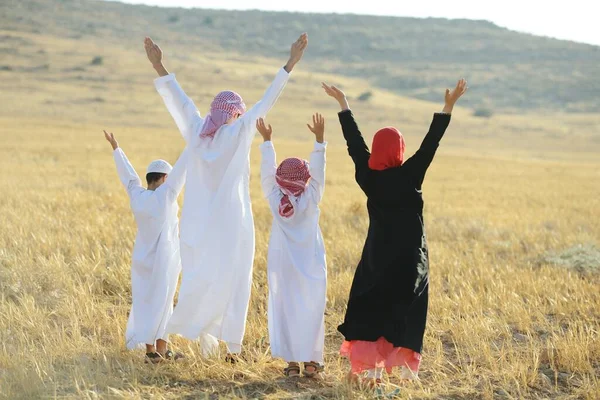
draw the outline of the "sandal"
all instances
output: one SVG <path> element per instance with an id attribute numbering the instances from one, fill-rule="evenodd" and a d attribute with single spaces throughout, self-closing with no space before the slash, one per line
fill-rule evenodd
<path id="1" fill-rule="evenodd" d="M 300 367 L 298 363 L 290 362 L 287 367 L 283 370 L 284 375 L 287 377 L 292 378 L 296 378 L 300 377 Z"/>
<path id="2" fill-rule="evenodd" d="M 320 373 L 324 371 L 324 365 L 314 362 L 310 361 L 312 362 L 304 362 L 304 368 L 303 375 L 308 378 L 318 379 L 322 377 L 321 376 Z M 307 371 L 307 368 L 312 368 L 315 370 L 311 371 Z"/>
<path id="3" fill-rule="evenodd" d="M 382 379 L 378 378 L 365 378 L 361 383 L 363 386 L 369 389 L 376 389 L 382 385 Z"/>
<path id="4" fill-rule="evenodd" d="M 225 362 L 232 364 L 236 364 L 242 359 L 239 354 L 232 353 L 228 353 L 225 358 Z"/>
<path id="5" fill-rule="evenodd" d="M 145 354 L 145 363 L 147 364 L 151 363 L 153 364 L 157 364 L 163 361 L 164 359 L 162 355 L 156 352 L 150 352 Z"/>
<path id="6" fill-rule="evenodd" d="M 179 353 L 175 353 L 171 350 L 167 350 L 163 356 L 162 357 L 167 360 L 172 361 L 177 361 L 181 359 L 185 358 L 183 354 Z"/>

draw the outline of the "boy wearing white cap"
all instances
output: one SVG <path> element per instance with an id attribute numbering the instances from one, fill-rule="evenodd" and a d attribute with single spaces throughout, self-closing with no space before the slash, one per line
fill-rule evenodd
<path id="1" fill-rule="evenodd" d="M 177 198 L 183 187 L 186 174 L 187 149 L 182 153 L 174 167 L 164 160 L 154 160 L 147 168 L 147 190 L 142 185 L 142 181 L 118 144 L 113 134 L 104 131 L 106 140 L 111 144 L 118 175 L 127 192 L 138 229 L 132 254 L 131 276 L 132 286 L 132 306 L 126 330 L 126 343 L 128 350 L 146 344 L 146 363 L 178 358 L 172 351 L 167 349 L 166 325 L 173 311 L 173 300 L 181 267 L 178 231 L 178 209 Z"/>

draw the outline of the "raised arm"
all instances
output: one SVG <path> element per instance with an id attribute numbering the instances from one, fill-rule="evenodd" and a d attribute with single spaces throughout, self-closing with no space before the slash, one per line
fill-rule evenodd
<path id="1" fill-rule="evenodd" d="M 204 121 L 194 103 L 184 92 L 177 81 L 174 74 L 169 74 L 163 64 L 163 53 L 159 46 L 152 41 L 148 36 L 145 40 L 145 47 L 148 58 L 157 72 L 159 76 L 154 82 L 156 89 L 161 96 L 169 112 L 173 118 L 179 130 L 188 144 L 193 137 L 200 129 Z"/>
<path id="2" fill-rule="evenodd" d="M 368 168 L 368 162 L 370 157 L 370 153 L 367 145 L 358 127 L 351 110 L 345 110 L 338 114 L 344 137 L 347 144 L 349 154 L 353 160 L 357 171 L 364 168 Z"/>
<path id="3" fill-rule="evenodd" d="M 361 187 L 366 192 L 366 176 L 369 170 L 368 165 L 370 154 L 368 147 L 360 131 L 349 106 L 348 101 L 343 91 L 338 88 L 322 83 L 322 86 L 327 94 L 337 100 L 342 111 L 338 114 L 344 137 L 346 141 L 349 153 L 355 165 L 356 173 L 355 178 Z"/>
<path id="4" fill-rule="evenodd" d="M 159 187 L 156 191 L 158 193 L 164 193 L 165 199 L 169 202 L 175 201 L 181 192 L 185 183 L 188 161 L 188 154 L 190 150 L 186 147 L 179 157 L 173 168 L 167 177 L 164 184 Z"/>
<path id="5" fill-rule="evenodd" d="M 338 101 L 341 109 L 339 113 L 339 117 L 344 137 L 347 143 L 349 154 L 352 158 L 358 171 L 359 168 L 368 168 L 368 161 L 370 157 L 370 152 L 358 127 L 351 110 L 345 93 L 335 86 L 330 86 L 322 82 L 322 87 L 328 95 Z"/>
<path id="6" fill-rule="evenodd" d="M 241 116 L 241 120 L 245 123 L 250 124 L 253 128 L 258 118 L 265 116 L 274 105 L 282 92 L 289 78 L 290 74 L 297 63 L 301 60 L 308 43 L 308 35 L 305 33 L 300 36 L 298 40 L 292 44 L 289 59 L 285 66 L 278 72 L 274 80 L 264 94 L 261 100 Z"/>
<path id="7" fill-rule="evenodd" d="M 421 146 L 414 155 L 405 162 L 405 167 L 412 170 L 417 184 L 417 188 L 420 188 L 424 179 L 426 172 L 434 157 L 440 142 L 451 120 L 451 115 L 454 106 L 458 100 L 468 89 L 466 80 L 459 80 L 455 89 L 451 91 L 447 89 L 445 96 L 445 105 L 441 113 L 435 113 L 428 132 L 422 142 Z"/>
<path id="8" fill-rule="evenodd" d="M 163 53 L 161 49 L 150 37 L 146 37 L 144 41 L 144 45 L 147 56 L 153 67 L 161 78 L 163 76 L 169 75 L 169 73 L 164 66 L 163 61 Z"/>
<path id="9" fill-rule="evenodd" d="M 138 192 L 143 191 L 142 183 L 140 178 L 131 164 L 125 154 L 119 146 L 117 141 L 114 136 L 114 134 L 104 131 L 105 138 L 110 143 L 113 150 L 113 156 L 119 177 L 121 182 L 127 191 L 130 198 Z"/>
<path id="10" fill-rule="evenodd" d="M 325 182 L 326 158 L 326 150 L 327 144 L 324 140 L 325 122 L 323 116 L 317 113 L 318 114 L 313 115 L 313 126 L 307 124 L 310 131 L 314 133 L 315 139 L 314 149 L 310 155 L 309 168 L 311 179 L 309 184 L 313 193 L 315 202 L 319 204 L 324 194 Z"/>
<path id="11" fill-rule="evenodd" d="M 260 147 L 262 159 L 261 164 L 261 184 L 264 196 L 269 197 L 277 187 L 276 180 L 276 171 L 277 169 L 275 149 L 271 140 L 272 134 L 272 129 L 271 125 L 266 125 L 263 119 L 259 118 L 256 125 L 256 128 L 263 138 L 264 142 Z"/>

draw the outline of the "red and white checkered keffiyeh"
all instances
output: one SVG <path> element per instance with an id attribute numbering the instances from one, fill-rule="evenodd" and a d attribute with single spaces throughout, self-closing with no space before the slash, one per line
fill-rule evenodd
<path id="1" fill-rule="evenodd" d="M 229 119 L 237 114 L 242 114 L 246 111 L 246 107 L 241 96 L 233 91 L 223 91 L 216 95 L 211 104 L 210 111 L 203 125 L 200 133 L 200 137 L 208 137 L 213 138 L 217 130 L 226 123 Z"/>
<path id="2" fill-rule="evenodd" d="M 299 197 L 304 191 L 310 178 L 309 165 L 307 161 L 297 158 L 288 158 L 281 163 L 277 169 L 276 174 L 276 181 L 284 195 L 281 200 L 279 208 L 279 214 L 283 217 L 290 218 L 294 213 L 294 209 L 289 196 Z"/>

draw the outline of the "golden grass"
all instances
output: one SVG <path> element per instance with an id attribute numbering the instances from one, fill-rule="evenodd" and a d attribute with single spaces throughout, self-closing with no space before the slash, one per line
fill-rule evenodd
<path id="1" fill-rule="evenodd" d="M 341 382 L 348 365 L 336 355 L 342 338 L 335 330 L 342 319 L 353 272 L 360 255 L 368 223 L 363 196 L 353 181 L 353 168 L 344 148 L 333 104 L 321 95 L 317 83 L 324 78 L 343 84 L 354 97 L 367 87 L 358 81 L 311 74 L 307 66 L 301 66 L 271 116 L 279 158 L 292 155 L 306 157 L 311 149 L 310 134 L 303 125 L 313 111 L 323 111 L 328 121 L 328 172 L 321 224 L 326 242 L 329 278 L 326 343 L 327 379 L 322 383 L 291 383 L 280 379 L 283 362 L 270 358 L 266 320 L 266 253 L 271 217 L 258 188 L 258 141 L 253 149 L 251 190 L 257 234 L 254 282 L 244 353 L 247 360 L 233 367 L 217 359 L 202 359 L 196 344 L 175 338 L 175 346 L 189 356 L 184 362 L 156 367 L 142 364 L 142 353 L 125 351 L 123 335 L 130 301 L 129 260 L 135 229 L 124 190 L 118 182 L 109 148 L 100 130 L 112 129 L 135 166 L 142 171 L 150 160 L 159 156 L 174 162 L 184 144 L 151 84 L 152 76 L 140 50 L 116 46 L 113 54 L 94 41 L 84 48 L 69 40 L 21 34 L 32 40 L 31 58 L 22 49 L 13 64 L 34 67 L 46 56 L 49 70 L 0 72 L 0 88 L 6 101 L 0 111 L 0 167 L 4 192 L 0 199 L 0 396 L 8 398 L 310 398 L 371 398 L 373 393 L 351 389 Z M 424 185 L 426 226 L 431 250 L 430 310 L 420 383 L 401 385 L 395 375 L 390 377 L 386 390 L 401 386 L 400 398 L 574 398 L 595 399 L 600 397 L 600 281 L 597 274 L 584 275 L 536 262 L 548 251 L 559 251 L 581 243 L 600 244 L 600 173 L 598 160 L 600 116 L 499 115 L 488 121 L 468 117 L 468 110 L 458 109 Z M 214 56 L 210 63 L 196 55 L 186 62 L 174 59 L 169 65 L 204 110 L 212 93 L 230 84 L 253 103 L 269 80 L 280 60 L 261 60 L 243 65 Z M 406 132 L 410 151 L 415 150 L 437 104 L 414 101 L 377 90 L 371 103 L 353 103 L 367 135 L 381 125 L 394 123 Z M 64 69 L 85 64 L 96 54 L 105 54 L 105 65 L 73 73 Z M 46 54 L 33 51 L 44 46 Z"/>

